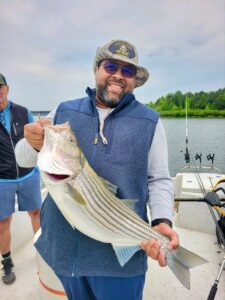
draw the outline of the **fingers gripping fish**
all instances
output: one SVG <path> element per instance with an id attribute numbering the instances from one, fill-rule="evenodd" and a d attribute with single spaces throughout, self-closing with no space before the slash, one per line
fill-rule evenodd
<path id="1" fill-rule="evenodd" d="M 169 240 L 144 221 L 131 209 L 135 202 L 134 200 L 127 199 L 120 200 L 116 195 L 116 187 L 96 174 L 96 172 L 91 168 L 78 145 L 78 144 L 75 136 L 68 122 L 60 125 L 46 125 L 44 143 L 42 148 L 38 155 L 38 167 L 40 168 L 42 179 L 54 201 L 70 225 L 90 237 L 104 243 L 111 243 L 120 264 L 124 266 L 127 262 L 140 248 L 141 241 L 155 239 L 162 241 L 162 249 L 166 254 L 166 258 L 167 264 L 181 283 L 190 290 L 190 274 L 189 269 L 206 262 L 206 260 L 184 248 L 180 246 L 175 250 L 169 251 L 167 247 Z"/>

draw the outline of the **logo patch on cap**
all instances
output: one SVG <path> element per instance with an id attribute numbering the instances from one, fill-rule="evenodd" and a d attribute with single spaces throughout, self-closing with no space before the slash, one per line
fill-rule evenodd
<path id="1" fill-rule="evenodd" d="M 113 42 L 108 48 L 109 51 L 113 54 L 117 54 L 125 56 L 131 59 L 133 59 L 135 56 L 135 52 L 133 47 L 127 43 L 123 42 Z"/>

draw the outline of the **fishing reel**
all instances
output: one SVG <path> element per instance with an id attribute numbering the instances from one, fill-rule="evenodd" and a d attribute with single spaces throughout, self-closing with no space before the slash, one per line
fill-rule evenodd
<path id="1" fill-rule="evenodd" d="M 200 165 L 201 163 L 202 157 L 202 153 L 198 154 L 199 153 L 196 153 L 195 158 L 197 161 L 199 158 L 200 161 Z"/>
<path id="2" fill-rule="evenodd" d="M 225 203 L 222 203 L 220 198 L 217 193 L 217 192 L 221 190 L 225 195 L 225 189 L 221 187 L 220 187 L 211 192 L 209 192 L 205 195 L 204 199 L 206 203 L 213 207 L 215 206 L 220 207 L 225 207 Z"/>
<path id="3" fill-rule="evenodd" d="M 214 187 L 213 186 L 212 192 L 207 193 L 204 197 L 204 200 L 210 205 L 209 207 L 212 214 L 212 211 L 211 205 L 218 212 L 219 220 L 216 219 L 214 214 L 213 213 L 212 216 L 214 220 L 216 227 L 216 234 L 218 243 L 224 250 L 225 248 L 225 213 L 224 209 L 221 209 L 221 207 L 225 207 L 225 204 L 221 204 L 221 197 L 220 199 L 217 193 L 218 191 L 222 191 L 225 196 L 225 188 L 221 187 L 221 186 L 217 188 L 218 184 L 223 183 L 225 182 L 225 178 L 220 180 L 219 180 Z M 224 257 L 220 267 L 218 274 L 215 281 L 210 290 L 207 300 L 214 300 L 217 292 L 218 288 L 219 281 L 225 266 L 225 255 Z M 210 154 L 210 158 L 211 160 L 211 156 Z M 214 159 L 214 154 L 213 157 Z"/>
<path id="4" fill-rule="evenodd" d="M 204 201 L 210 205 L 210 206 L 215 207 L 215 206 L 220 207 L 225 207 L 225 203 L 222 203 L 221 198 L 218 194 L 219 191 L 222 191 L 225 196 L 225 188 L 222 186 L 217 186 L 221 183 L 224 183 L 225 181 L 225 179 L 220 179 L 214 186 L 210 192 L 206 193 L 204 197 Z"/>
<path id="5" fill-rule="evenodd" d="M 207 156 L 207 160 L 211 160 L 212 161 L 212 165 L 213 165 L 215 156 L 214 152 L 212 156 L 210 152 Z"/>

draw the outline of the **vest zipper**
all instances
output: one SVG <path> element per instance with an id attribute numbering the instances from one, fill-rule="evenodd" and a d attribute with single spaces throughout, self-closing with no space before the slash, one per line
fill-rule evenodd
<path id="1" fill-rule="evenodd" d="M 15 156 L 15 149 L 11 135 L 12 134 L 9 134 L 10 141 L 14 154 L 14 158 Z M 15 160 L 15 164 L 16 168 L 17 178 L 19 177 L 19 170 L 18 165 L 16 161 L 16 157 Z"/>
<path id="2" fill-rule="evenodd" d="M 97 132 L 94 139 L 94 143 L 92 144 L 97 145 L 98 141 L 98 134 Z"/>
<path id="3" fill-rule="evenodd" d="M 97 121 L 95 125 L 95 130 L 93 142 L 93 149 L 90 162 L 92 162 L 95 156 L 96 148 L 98 143 L 99 137 L 99 118 L 98 116 Z"/>
<path id="4" fill-rule="evenodd" d="M 16 160 L 15 153 L 15 149 L 11 135 L 11 130 L 12 126 L 15 134 L 15 136 L 17 136 L 17 132 L 14 122 L 14 113 L 13 115 L 12 110 L 10 110 L 10 130 L 9 134 L 10 140 L 14 154 L 15 162 L 17 177 L 18 179 L 19 177 L 19 168 Z"/>
<path id="5" fill-rule="evenodd" d="M 79 242 L 80 235 L 79 237 L 78 231 L 75 227 L 74 230 L 75 239 L 74 244 L 74 255 L 72 265 L 72 267 L 71 274 L 73 278 L 75 275 L 76 268 L 75 264 L 76 260 L 76 254 Z"/>
<path id="6" fill-rule="evenodd" d="M 17 131 L 14 123 L 12 124 L 15 135 L 16 137 L 17 135 Z"/>

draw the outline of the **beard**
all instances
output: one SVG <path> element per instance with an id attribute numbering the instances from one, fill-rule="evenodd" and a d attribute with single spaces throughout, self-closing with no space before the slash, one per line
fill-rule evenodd
<path id="1" fill-rule="evenodd" d="M 109 96 L 107 89 L 109 83 L 113 83 L 117 84 L 120 82 L 118 82 L 114 80 L 109 82 L 106 81 L 104 85 L 100 84 L 96 86 L 96 93 L 100 102 L 106 105 L 111 108 L 115 108 L 117 106 L 124 95 L 125 94 L 122 90 L 122 92 L 118 94 L 114 94 L 113 96 Z M 124 83 L 122 87 L 124 88 Z M 121 82 L 119 83 L 121 84 Z"/>

